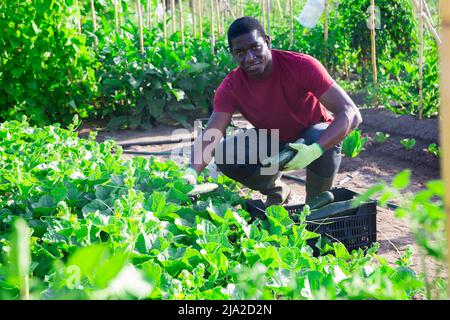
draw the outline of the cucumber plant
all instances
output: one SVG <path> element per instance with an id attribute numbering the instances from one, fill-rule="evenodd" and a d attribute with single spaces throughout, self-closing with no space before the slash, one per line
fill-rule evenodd
<path id="1" fill-rule="evenodd" d="M 342 146 L 342 150 L 345 155 L 350 158 L 356 157 L 360 152 L 364 150 L 364 146 L 368 139 L 367 137 L 361 137 L 361 131 L 358 129 L 354 129 L 343 141 Z"/>
<path id="2" fill-rule="evenodd" d="M 413 138 L 405 138 L 406 139 L 403 139 L 399 142 L 406 148 L 404 149 L 411 150 L 416 144 L 416 140 Z"/>
<path id="3" fill-rule="evenodd" d="M 427 153 L 428 152 L 439 158 L 441 155 L 441 149 L 436 143 L 432 143 L 431 145 L 430 143 L 427 149 Z"/>
<path id="4" fill-rule="evenodd" d="M 377 131 L 374 138 L 377 143 L 382 144 L 391 136 L 388 133 L 378 132 Z"/>
<path id="5" fill-rule="evenodd" d="M 97 143 L 94 138 L 80 139 L 74 129 L 66 130 L 57 125 L 40 128 L 30 126 L 24 121 L 0 122 L 0 252 L 6 255 L 0 262 L 0 299 L 18 299 L 29 295 L 34 299 L 247 299 L 380 299 L 410 299 L 423 288 L 419 276 L 404 262 L 400 265 L 389 265 L 376 257 L 377 244 L 365 251 L 361 249 L 349 253 L 342 243 L 324 244 L 319 235 L 306 229 L 305 220 L 309 206 L 301 213 L 299 222 L 294 221 L 282 206 L 271 206 L 266 210 L 267 220 L 258 219 L 249 224 L 251 216 L 243 207 L 236 183 L 223 175 L 214 180 L 202 174 L 199 182 L 215 182 L 220 186 L 214 191 L 190 201 L 188 194 L 193 188 L 182 179 L 182 169 L 173 161 L 160 162 L 153 158 L 136 157 L 126 160 L 121 159 L 121 149 L 112 141 Z M 25 224 L 14 234 L 14 219 L 20 214 L 32 233 L 31 241 L 16 236 L 27 234 Z M 320 259 L 313 256 L 314 249 L 307 243 L 312 240 L 321 250 Z M 18 275 L 24 282 L 16 281 Z M 26 284 L 28 274 L 30 286 Z"/>

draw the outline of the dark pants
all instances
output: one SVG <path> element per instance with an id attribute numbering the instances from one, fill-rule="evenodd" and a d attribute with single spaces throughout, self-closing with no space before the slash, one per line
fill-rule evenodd
<path id="1" fill-rule="evenodd" d="M 277 172 L 271 175 L 261 175 L 261 160 L 259 155 L 260 137 L 260 130 L 251 128 L 242 131 L 223 140 L 218 146 L 215 153 L 217 167 L 227 176 L 251 188 L 269 196 L 273 195 L 283 198 L 286 194 L 280 194 L 281 188 L 280 173 Z M 325 152 L 322 156 L 307 166 L 306 192 L 308 198 L 330 187 L 339 168 L 341 160 L 341 146 L 338 144 Z M 305 144 L 309 145 L 317 141 L 322 133 L 328 127 L 328 123 L 319 123 L 302 131 L 298 138 L 304 138 Z M 267 156 L 271 156 L 279 153 L 271 144 L 269 139 L 267 139 Z M 244 134 L 245 138 L 245 144 L 239 145 L 236 143 Z M 288 144 L 285 142 L 279 142 L 279 150 L 282 150 Z M 248 137 L 256 135 L 257 143 Z M 237 160 L 241 160 L 239 164 Z"/>

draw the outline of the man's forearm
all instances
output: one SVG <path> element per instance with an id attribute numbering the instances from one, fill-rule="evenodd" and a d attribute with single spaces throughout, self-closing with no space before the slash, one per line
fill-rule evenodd
<path id="1" fill-rule="evenodd" d="M 362 121 L 360 114 L 356 107 L 352 107 L 347 110 L 336 115 L 333 121 L 320 137 L 317 142 L 324 150 L 328 150 L 340 142 L 354 129 L 359 125 Z"/>
<path id="2" fill-rule="evenodd" d="M 191 148 L 190 166 L 189 164 L 189 166 L 196 170 L 199 175 L 205 168 L 208 165 L 212 158 L 212 154 L 207 155 L 204 151 L 208 145 L 212 143 L 213 142 L 207 141 L 203 141 L 203 137 L 201 134 L 195 141 Z M 195 154 L 196 150 L 201 150 L 201 155 L 199 155 Z"/>
<path id="3" fill-rule="evenodd" d="M 222 138 L 231 119 L 231 114 L 220 112 L 214 112 L 209 119 L 206 129 L 195 139 L 191 149 L 191 157 L 189 166 L 196 170 L 198 174 L 201 173 L 211 160 L 213 156 L 216 147 Z"/>

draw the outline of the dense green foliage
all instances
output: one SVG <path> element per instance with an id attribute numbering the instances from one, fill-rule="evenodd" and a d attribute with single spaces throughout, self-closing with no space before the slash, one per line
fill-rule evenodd
<path id="1" fill-rule="evenodd" d="M 0 298 L 18 298 L 25 270 L 29 269 L 31 297 L 38 299 L 71 298 L 130 298 L 179 299 L 184 298 L 231 299 L 279 298 L 296 299 L 408 299 L 424 292 L 423 277 L 409 269 L 411 250 L 393 266 L 376 254 L 377 245 L 365 253 L 361 250 L 349 253 L 342 244 L 328 242 L 305 229 L 304 219 L 308 209 L 301 214 L 300 222 L 294 223 L 284 208 L 275 205 L 267 210 L 268 220 L 258 220 L 248 225 L 250 215 L 241 208 L 242 200 L 236 191 L 236 184 L 222 175 L 218 177 L 219 189 L 194 201 L 185 195 L 193 187 L 185 184 L 177 164 L 138 157 L 126 161 L 120 160 L 121 148 L 111 141 L 96 143 L 92 134 L 88 140 L 79 139 L 75 131 L 76 122 L 70 125 L 70 130 L 65 130 L 56 125 L 42 128 L 32 127 L 26 122 L 13 121 L 0 124 L 0 249 L 2 256 L 0 267 Z M 424 206 L 417 229 L 424 220 L 433 237 L 439 236 L 443 212 L 441 200 L 434 204 L 428 198 L 443 195 L 435 182 L 426 194 L 414 199 L 412 206 L 416 212 L 419 205 Z M 396 190 L 402 188 L 409 182 L 404 174 L 393 180 Z M 314 238 L 322 253 L 320 257 L 313 257 L 313 250 L 306 242 Z M 28 256 L 26 243 L 30 244 L 30 260 L 19 259 L 18 251 Z M 440 248 L 431 243 L 434 256 L 442 259 Z M 24 221 L 30 226 L 31 238 L 24 230 Z M 202 175 L 199 182 L 213 180 Z M 420 238 L 424 245 L 429 243 L 424 235 Z M 427 218 L 427 212 L 433 212 L 433 220 Z M 378 188 L 371 192 L 387 190 Z"/>
<path id="2" fill-rule="evenodd" d="M 92 114 L 91 100 L 96 96 L 97 84 L 94 68 L 96 64 L 95 56 L 91 48 L 87 47 L 85 36 L 77 34 L 73 26 L 72 0 L 60 1 L 43 0 L 23 1 L 14 0 L 0 2 L 0 119 L 20 119 L 23 114 L 28 115 L 34 123 L 42 125 L 57 121 L 69 123 L 75 113 L 84 118 Z"/>
<path id="3" fill-rule="evenodd" d="M 214 55 L 210 51 L 208 14 L 204 18 L 204 39 L 193 38 L 189 18 L 186 13 L 185 46 L 181 45 L 181 32 L 171 33 L 165 45 L 162 35 L 162 22 L 144 30 L 145 55 L 140 55 L 135 1 L 121 1 L 125 13 L 119 34 L 115 32 L 114 7 L 110 1 L 95 1 L 99 27 L 94 33 L 89 2 L 79 2 L 82 27 L 82 34 L 78 33 L 75 21 L 78 16 L 74 1 L 34 0 L 25 2 L 17 1 L 2 1 L 0 7 L 0 119 L 19 119 L 24 113 L 36 124 L 59 122 L 67 126 L 74 113 L 83 118 L 108 120 L 110 128 L 131 127 L 148 127 L 158 122 L 173 120 L 185 125 L 191 117 L 206 116 L 211 109 L 215 90 L 228 72 L 236 66 L 228 50 L 224 33 L 217 42 Z M 418 23 L 412 12 L 411 2 L 406 0 L 377 1 L 380 11 L 380 24 L 377 30 L 377 50 L 379 77 L 377 89 L 371 84 L 370 43 L 370 31 L 367 26 L 369 0 L 331 1 L 329 16 L 329 37 L 325 59 L 323 18 L 314 29 L 306 29 L 294 19 L 294 42 L 290 47 L 288 17 L 272 13 L 271 30 L 272 46 L 277 49 L 292 50 L 313 55 L 325 64 L 341 86 L 351 93 L 362 93 L 366 98 L 363 103 L 370 105 L 375 95 L 378 102 L 395 112 L 417 115 L 418 111 Z M 424 78 L 424 117 L 436 116 L 439 104 L 438 83 L 438 64 L 436 43 L 426 31 Z M 261 13 L 256 2 L 246 2 L 245 14 L 258 17 Z M 296 17 L 304 6 L 303 2 L 295 2 L 294 13 Z M 171 24 L 168 16 L 168 30 Z"/>

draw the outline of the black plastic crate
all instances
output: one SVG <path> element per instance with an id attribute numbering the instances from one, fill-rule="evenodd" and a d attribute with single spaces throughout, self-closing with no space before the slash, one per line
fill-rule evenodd
<path id="1" fill-rule="evenodd" d="M 318 233 L 334 242 L 338 241 L 344 244 L 346 248 L 350 251 L 361 248 L 364 249 L 371 246 L 377 240 L 376 235 L 376 220 L 377 206 L 375 201 L 369 201 L 355 208 L 355 214 L 346 216 L 322 219 L 318 220 L 307 221 L 307 230 Z M 247 211 L 252 215 L 251 224 L 256 218 L 263 219 L 267 219 L 263 202 L 260 200 L 251 200 L 246 201 L 247 207 Z M 352 199 L 358 194 L 345 188 L 334 188 L 329 191 L 333 193 L 335 201 L 343 201 Z M 292 206 L 283 206 L 291 215 L 302 209 L 304 204 Z M 312 238 L 309 244 L 313 246 L 316 240 Z M 315 252 L 317 255 L 317 248 Z"/>

